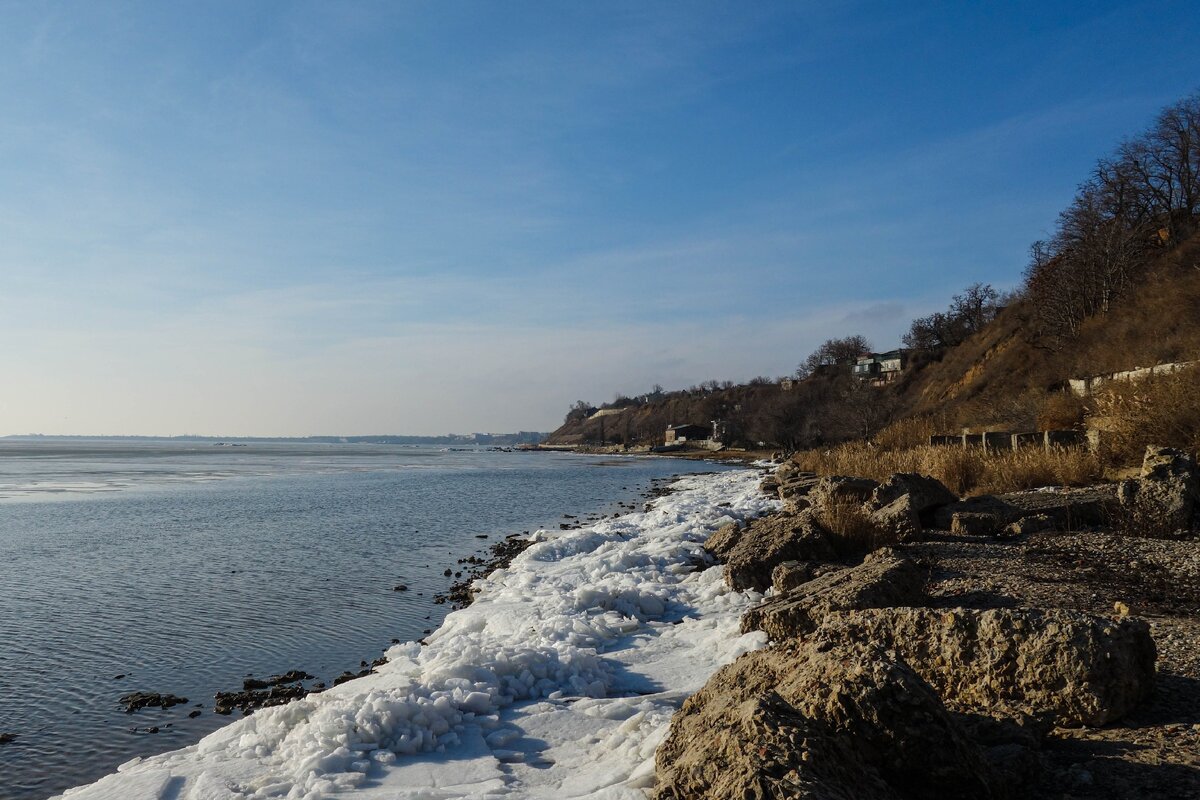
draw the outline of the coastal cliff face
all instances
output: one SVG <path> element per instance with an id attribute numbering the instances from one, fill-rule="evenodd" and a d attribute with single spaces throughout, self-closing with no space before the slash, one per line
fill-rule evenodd
<path id="1" fill-rule="evenodd" d="M 708 540 L 706 549 L 725 562 L 729 586 L 772 587 L 765 600 L 742 615 L 742 630 L 767 632 L 771 645 L 719 670 L 679 711 L 657 756 L 656 798 L 827 798 L 1182 797 L 1200 796 L 1200 554 L 1195 523 L 1198 469 L 1182 452 L 1151 447 L 1139 478 L 1123 487 L 1071 493 L 1051 490 L 977 500 L 969 513 L 997 515 L 982 533 L 950 528 L 963 503 L 931 479 L 899 475 L 881 485 L 848 477 L 820 479 L 787 463 L 763 481 L 763 489 L 786 503 L 777 515 L 725 527 Z M 874 535 L 844 524 L 848 504 Z M 1168 519 L 1166 527 L 1137 529 L 1130 519 Z M 879 514 L 896 503 L 907 509 L 903 515 Z M 1073 512 L 1073 502 L 1102 518 Z M 1166 539 L 1147 536 L 1170 528 Z"/>

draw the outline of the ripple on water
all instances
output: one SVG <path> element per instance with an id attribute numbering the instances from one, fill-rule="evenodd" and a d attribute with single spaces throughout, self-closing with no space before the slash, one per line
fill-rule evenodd
<path id="1" fill-rule="evenodd" d="M 0 445 L 0 730 L 19 736 L 0 748 L 0 800 L 36 800 L 111 771 L 125 760 L 187 745 L 232 719 L 211 713 L 213 694 L 241 688 L 242 678 L 302 669 L 326 681 L 379 655 L 394 638 L 411 641 L 438 623 L 447 609 L 432 602 L 451 582 L 441 572 L 456 559 L 494 543 L 500 535 L 543 527 L 556 529 L 562 514 L 613 510 L 613 502 L 632 499 L 656 477 L 712 469 L 712 465 L 654 459 L 607 459 L 603 469 L 596 459 L 569 455 L 439 451 L 371 446 L 213 448 L 201 445 L 103 446 L 39 447 Z M 117 699 L 136 689 L 189 697 L 189 705 L 124 714 Z M 72 491 L 12 498 L 40 482 L 57 488 L 96 483 L 117 488 L 100 494 Z M 188 718 L 196 703 L 204 704 L 200 717 Z"/>

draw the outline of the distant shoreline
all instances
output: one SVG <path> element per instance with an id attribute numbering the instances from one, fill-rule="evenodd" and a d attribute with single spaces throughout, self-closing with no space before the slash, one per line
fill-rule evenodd
<path id="1" fill-rule="evenodd" d="M 295 437 L 238 436 L 183 435 L 171 436 L 134 435 L 13 434 L 0 436 L 0 441 L 128 441 L 280 443 L 358 444 L 441 445 L 472 446 L 513 446 L 519 444 L 534 444 L 548 437 L 548 433 L 524 431 L 513 433 L 496 433 L 450 434 L 434 436 L 400 435 L 386 434 L 345 436 L 319 435 Z"/>

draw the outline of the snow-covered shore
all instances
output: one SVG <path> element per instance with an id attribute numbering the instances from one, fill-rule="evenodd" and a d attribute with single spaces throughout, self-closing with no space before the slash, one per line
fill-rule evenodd
<path id="1" fill-rule="evenodd" d="M 739 634 L 739 617 L 760 596 L 728 590 L 719 567 L 704 568 L 703 541 L 722 524 L 763 514 L 779 505 L 758 491 L 758 470 L 742 470 L 681 479 L 675 494 L 656 500 L 652 509 L 571 531 L 537 533 L 538 543 L 483 581 L 474 604 L 450 615 L 424 646 L 408 642 L 388 650 L 389 661 L 373 674 L 283 706 L 261 710 L 211 734 L 192 747 L 123 765 L 117 773 L 61 795 L 69 800 L 221 800 L 340 797 L 377 800 L 507 797 L 558 798 L 642 798 L 654 775 L 654 750 L 667 732 L 672 712 L 720 666 L 765 643 L 764 633 Z"/>

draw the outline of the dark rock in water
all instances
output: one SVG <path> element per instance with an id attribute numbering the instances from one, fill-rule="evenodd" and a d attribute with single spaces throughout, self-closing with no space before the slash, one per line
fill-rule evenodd
<path id="1" fill-rule="evenodd" d="M 114 680 L 120 680 L 125 678 L 127 676 L 124 674 L 119 674 L 113 677 Z"/>
<path id="2" fill-rule="evenodd" d="M 119 701 L 125 708 L 126 713 L 131 713 L 142 708 L 153 707 L 169 708 L 175 705 L 184 704 L 188 702 L 187 698 L 178 697 L 174 695 L 144 692 L 133 692 L 120 697 Z"/>
<path id="3" fill-rule="evenodd" d="M 448 568 L 444 570 L 443 575 L 447 577 L 450 577 L 453 573 L 452 569 Z"/>
<path id="4" fill-rule="evenodd" d="M 291 669 L 281 675 L 271 675 L 270 681 L 272 686 L 276 686 L 282 684 L 298 684 L 302 680 L 312 680 L 314 676 L 307 673 L 301 669 Z"/>
<path id="5" fill-rule="evenodd" d="M 9 744 L 17 739 L 17 735 L 12 733 L 0 733 L 0 745 Z"/>
<path id="6" fill-rule="evenodd" d="M 366 676 L 371 673 L 371 669 L 365 666 L 365 662 L 361 662 L 365 667 L 356 672 L 346 671 L 333 679 L 332 684 L 336 686 L 351 680 Z"/>
<path id="7" fill-rule="evenodd" d="M 152 726 L 146 729 L 146 733 L 157 734 L 159 731 L 159 727 L 155 726 Z"/>
<path id="8" fill-rule="evenodd" d="M 490 537 L 486 534 L 480 534 L 475 536 L 475 538 L 480 539 L 487 539 Z"/>
<path id="9" fill-rule="evenodd" d="M 198 708 L 188 713 L 188 718 L 195 718 L 200 716 L 202 712 Z"/>
<path id="10" fill-rule="evenodd" d="M 393 587 L 393 592 L 404 592 L 408 591 L 408 586 L 404 584 L 399 584 Z"/>
<path id="11" fill-rule="evenodd" d="M 301 670 L 291 670 L 283 674 L 272 676 L 264 680 L 252 678 L 243 679 L 243 691 L 252 691 L 265 689 L 283 684 L 297 683 L 303 681 L 312 679 L 316 677 Z"/>
<path id="12" fill-rule="evenodd" d="M 305 696 L 309 691 L 297 683 L 273 685 L 270 689 L 248 690 L 240 692 L 218 692 L 215 696 L 214 712 L 226 715 L 236 708 L 248 715 L 258 708 L 280 705 Z"/>
<path id="13" fill-rule="evenodd" d="M 471 570 L 452 573 L 448 568 L 444 574 L 449 575 L 453 574 L 457 579 L 445 593 L 440 593 L 434 596 L 434 603 L 439 605 L 449 603 L 453 609 L 464 608 L 473 601 L 472 585 L 476 580 L 488 576 L 497 569 L 507 567 L 516 556 L 534 543 L 511 534 L 503 540 L 490 546 L 490 558 L 470 557 L 459 562 L 471 565 Z"/>

